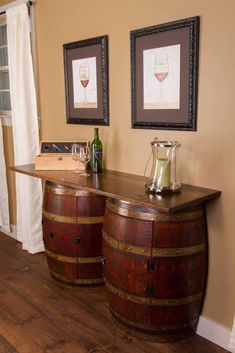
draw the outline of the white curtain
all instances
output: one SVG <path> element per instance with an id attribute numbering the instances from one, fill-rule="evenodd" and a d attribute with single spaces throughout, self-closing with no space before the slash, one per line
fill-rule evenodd
<path id="1" fill-rule="evenodd" d="M 229 350 L 230 352 L 235 353 L 235 319 L 234 317 L 234 322 L 232 331 L 230 339 Z"/>
<path id="2" fill-rule="evenodd" d="M 9 219 L 9 214 L 8 193 L 7 184 L 6 173 L 6 169 L 4 153 L 3 140 L 2 129 L 1 118 L 0 120 L 0 229 L 3 231 L 10 232 Z"/>
<path id="3" fill-rule="evenodd" d="M 28 11 L 26 3 L 6 9 L 7 21 L 8 53 L 8 59 L 10 83 L 12 114 L 12 122 L 14 146 L 14 157 L 16 165 L 28 164 L 34 162 L 34 157 L 39 153 L 39 136 L 36 97 L 30 42 L 30 33 Z M 42 188 L 40 179 L 16 173 L 17 229 L 17 240 L 22 241 L 22 248 L 32 253 L 40 252 L 44 250 L 42 238 L 41 214 L 42 206 Z"/>

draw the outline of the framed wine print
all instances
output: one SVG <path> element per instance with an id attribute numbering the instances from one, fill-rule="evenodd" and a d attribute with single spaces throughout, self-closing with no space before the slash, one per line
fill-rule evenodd
<path id="1" fill-rule="evenodd" d="M 198 68 L 199 36 L 199 17 L 194 17 L 177 21 L 141 29 L 135 30 L 130 33 L 131 45 L 131 66 L 132 100 L 132 128 L 164 129 L 196 131 Z"/>
<path id="2" fill-rule="evenodd" d="M 64 55 L 65 83 L 67 123 L 72 124 L 103 125 L 109 125 L 109 110 L 108 87 L 108 35 L 66 44 L 63 45 Z"/>

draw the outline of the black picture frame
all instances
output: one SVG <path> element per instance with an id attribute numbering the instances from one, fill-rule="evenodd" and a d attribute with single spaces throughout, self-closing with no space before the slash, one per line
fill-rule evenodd
<path id="1" fill-rule="evenodd" d="M 108 59 L 108 35 L 102 36 L 65 44 L 63 45 L 64 63 L 65 86 L 66 100 L 66 115 L 68 124 L 101 125 L 109 125 L 109 100 Z"/>
<path id="2" fill-rule="evenodd" d="M 199 45 L 199 36 L 200 16 L 194 17 L 140 29 L 136 30 L 130 32 L 131 50 L 131 64 L 132 116 L 132 128 L 175 130 L 187 130 L 196 131 L 197 127 L 197 101 L 198 79 Z M 153 64 L 153 73 L 150 69 Z M 168 85 L 163 86 L 164 82 Z"/>

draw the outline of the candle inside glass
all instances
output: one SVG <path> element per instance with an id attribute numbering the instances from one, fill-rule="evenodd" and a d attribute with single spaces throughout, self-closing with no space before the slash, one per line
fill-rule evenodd
<path id="1" fill-rule="evenodd" d="M 155 172 L 154 181 L 156 181 L 157 187 L 159 189 L 168 189 L 170 188 L 171 176 L 171 160 L 166 158 L 161 158 L 157 160 L 157 163 Z"/>

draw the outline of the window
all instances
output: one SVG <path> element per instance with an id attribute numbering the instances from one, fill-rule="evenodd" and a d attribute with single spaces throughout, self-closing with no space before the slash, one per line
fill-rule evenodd
<path id="1" fill-rule="evenodd" d="M 9 78 L 8 63 L 7 38 L 7 28 L 5 16 L 1 16 L 0 21 L 0 118 L 2 118 L 2 121 L 3 125 L 11 125 L 11 111 L 10 90 Z"/>

